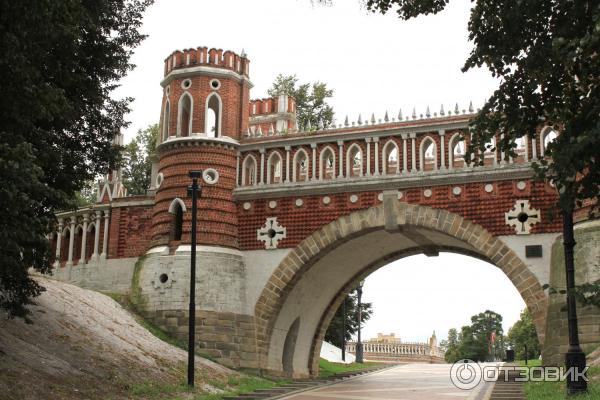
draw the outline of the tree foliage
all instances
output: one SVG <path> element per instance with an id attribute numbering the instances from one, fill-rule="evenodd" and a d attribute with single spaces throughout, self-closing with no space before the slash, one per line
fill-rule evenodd
<path id="1" fill-rule="evenodd" d="M 471 317 L 471 325 L 462 327 L 459 334 L 455 328 L 449 330 L 445 358 L 446 362 L 453 363 L 462 359 L 468 359 L 476 361 L 485 361 L 490 359 L 494 355 L 498 358 L 502 357 L 504 353 L 505 342 L 503 334 L 502 321 L 502 315 L 489 310 L 485 311 Z M 492 346 L 492 334 L 495 334 L 495 342 Z"/>
<path id="2" fill-rule="evenodd" d="M 500 86 L 488 100 L 471 124 L 473 138 L 468 157 L 481 164 L 484 146 L 494 135 L 503 134 L 496 147 L 505 152 L 505 157 L 514 156 L 515 140 L 526 135 L 535 139 L 539 127 L 546 124 L 561 132 L 558 138 L 550 143 L 546 152 L 552 162 L 543 160 L 534 166 L 538 177 L 546 181 L 553 180 L 561 191 L 560 206 L 565 211 L 571 210 L 574 204 L 583 199 L 600 199 L 600 2 L 581 0 L 566 1 L 554 0 L 520 1 L 505 0 L 474 0 L 468 25 L 469 39 L 474 46 L 463 67 L 463 72 L 475 67 L 486 66 L 494 77 L 500 78 Z M 394 9 L 400 18 L 409 19 L 424 14 L 438 13 L 446 7 L 448 0 L 365 0 L 370 11 L 385 13 Z"/>
<path id="3" fill-rule="evenodd" d="M 152 162 L 151 158 L 155 150 L 159 133 L 158 130 L 158 124 L 148 126 L 145 130 L 140 129 L 132 140 L 128 144 L 124 146 L 122 158 L 123 174 L 124 184 L 130 195 L 144 195 L 150 186 L 150 182 L 152 169 Z"/>
<path id="4" fill-rule="evenodd" d="M 327 103 L 327 99 L 332 97 L 334 92 L 332 89 L 328 89 L 326 84 L 321 82 L 298 84 L 298 78 L 294 75 L 285 76 L 279 73 L 268 92 L 269 96 L 277 96 L 283 94 L 291 95 L 296 100 L 296 106 L 297 126 L 305 129 L 309 126 L 316 129 L 321 123 L 326 126 L 332 125 L 334 118 L 334 112 L 332 107 Z"/>
<path id="5" fill-rule="evenodd" d="M 540 347 L 534 323 L 529 311 L 526 309 L 521 312 L 520 319 L 509 329 L 507 342 L 515 351 L 516 358 L 520 360 L 538 358 L 540 354 Z M 525 351 L 527 348 L 527 354 Z"/>
<path id="6" fill-rule="evenodd" d="M 55 211 L 75 206 L 75 192 L 99 173 L 104 172 L 112 158 L 111 141 L 115 133 L 125 126 L 124 115 L 131 99 L 114 100 L 111 95 L 119 80 L 134 66 L 129 61 L 132 51 L 145 38 L 139 31 L 143 12 L 152 0 L 61 1 L 41 0 L 32 2 L 8 1 L 0 2 L 0 77 L 0 109 L 2 113 L 0 120 L 0 233 L 0 308 L 6 310 L 9 316 L 26 316 L 25 305 L 43 290 L 26 271 L 31 267 L 40 272 L 50 272 L 51 254 L 46 235 L 53 229 Z"/>
<path id="7" fill-rule="evenodd" d="M 350 341 L 355 333 L 358 331 L 358 300 L 357 291 L 355 290 L 346 296 L 345 301 L 346 307 L 345 340 Z M 325 340 L 334 345 L 341 348 L 342 344 L 343 319 L 343 307 L 340 306 L 331 321 L 325 335 Z M 361 319 L 364 327 L 364 323 L 369 320 L 373 312 L 372 307 L 372 303 L 366 302 L 368 303 L 362 302 L 362 310 Z"/>

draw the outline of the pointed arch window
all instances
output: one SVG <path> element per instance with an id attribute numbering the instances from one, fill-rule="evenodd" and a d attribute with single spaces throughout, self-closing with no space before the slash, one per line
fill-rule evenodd
<path id="1" fill-rule="evenodd" d="M 172 202 L 169 208 L 169 211 L 172 215 L 172 219 L 171 240 L 175 241 L 179 241 L 182 239 L 183 227 L 183 215 L 186 210 L 185 204 L 180 198 L 175 198 Z"/>
<path id="2" fill-rule="evenodd" d="M 221 136 L 222 108 L 222 101 L 219 95 L 215 91 L 208 96 L 206 101 L 205 118 L 205 133 L 207 137 L 217 138 Z"/>
<path id="3" fill-rule="evenodd" d="M 190 94 L 186 92 L 180 97 L 178 105 L 178 136 L 186 137 L 190 135 L 192 131 L 192 120 L 193 104 L 193 100 Z"/>
<path id="4" fill-rule="evenodd" d="M 437 155 L 437 150 L 435 141 L 431 137 L 427 137 L 421 142 L 420 155 L 420 165 L 421 171 L 431 171 L 437 169 L 437 161 L 436 163 Z"/>
<path id="5" fill-rule="evenodd" d="M 304 149 L 300 149 L 295 153 L 293 161 L 293 181 L 298 182 L 308 181 L 308 156 Z"/>
<path id="6" fill-rule="evenodd" d="M 269 157 L 267 161 L 267 184 L 281 183 L 282 179 L 282 159 L 279 153 L 275 150 Z"/>
<path id="7" fill-rule="evenodd" d="M 163 141 L 164 141 L 168 140 L 169 136 L 170 113 L 170 102 L 167 100 L 165 104 L 163 120 Z"/>
<path id="8" fill-rule="evenodd" d="M 248 155 L 244 160 L 242 167 L 242 186 L 252 186 L 256 184 L 257 168 L 257 161 L 252 155 Z"/>
<path id="9" fill-rule="evenodd" d="M 389 140 L 383 147 L 383 174 L 386 175 L 399 173 L 399 150 L 397 144 L 393 140 Z"/>
<path id="10" fill-rule="evenodd" d="M 466 147 L 465 142 L 460 133 L 455 133 L 451 138 L 449 142 L 449 164 L 451 168 L 464 168 L 465 164 Z"/>
<path id="11" fill-rule="evenodd" d="M 549 144 L 557 138 L 557 132 L 551 127 L 547 127 L 542 130 L 541 137 L 540 153 L 542 157 L 546 155 L 545 154 Z"/>
<path id="12" fill-rule="evenodd" d="M 332 148 L 328 146 L 321 152 L 319 161 L 320 179 L 323 180 L 335 179 L 335 153 Z"/>
<path id="13" fill-rule="evenodd" d="M 347 154 L 346 166 L 347 172 L 347 177 L 357 177 L 363 175 L 363 155 L 362 150 L 359 145 L 354 144 L 349 147 Z"/>

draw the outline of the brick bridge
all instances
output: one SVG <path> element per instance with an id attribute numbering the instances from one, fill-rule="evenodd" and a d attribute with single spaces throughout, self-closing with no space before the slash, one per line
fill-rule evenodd
<path id="1" fill-rule="evenodd" d="M 545 341 L 548 298 L 541 286 L 551 280 L 551 249 L 561 230 L 561 224 L 547 216 L 555 199 L 555 189 L 533 181 L 530 163 L 544 156 L 545 146 L 555 133 L 546 127 L 516 144 L 517 157 L 513 158 L 492 149 L 485 153 L 485 166 L 468 166 L 464 158 L 468 122 L 475 112 L 472 107 L 432 113 L 361 118 L 333 126 L 297 127 L 294 100 L 286 96 L 250 101 L 249 61 L 246 55 L 215 49 L 199 48 L 173 52 L 165 61 L 159 142 L 150 186 L 145 196 L 127 196 L 117 169 L 98 184 L 98 203 L 72 212 L 59 213 L 57 231 L 51 238 L 56 248 L 55 277 L 98 290 L 127 292 L 145 316 L 175 336 L 187 337 L 191 203 L 186 194 L 189 170 L 204 170 L 203 191 L 199 202 L 197 282 L 197 340 L 202 351 L 231 366 L 261 369 L 272 374 L 300 377 L 317 373 L 320 348 L 326 328 L 345 294 L 373 271 L 399 258 L 421 253 L 433 257 L 442 252 L 455 252 L 484 260 L 501 269 L 519 291 L 533 316 L 541 342 Z"/>

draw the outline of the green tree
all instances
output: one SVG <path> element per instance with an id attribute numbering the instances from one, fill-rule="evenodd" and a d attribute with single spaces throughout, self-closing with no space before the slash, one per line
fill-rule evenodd
<path id="1" fill-rule="evenodd" d="M 448 332 L 448 337 L 446 341 L 445 352 L 445 361 L 449 363 L 453 363 L 461 359 L 459 352 L 459 338 L 457 330 L 455 328 L 451 328 Z"/>
<path id="2" fill-rule="evenodd" d="M 455 362 L 461 359 L 470 359 L 476 361 L 484 361 L 489 360 L 491 356 L 502 357 L 504 353 L 504 341 L 501 315 L 489 310 L 485 311 L 471 317 L 471 325 L 463 326 L 458 334 L 456 329 L 450 329 L 448 333 L 448 344 L 445 356 L 445 360 L 450 363 Z M 495 341 L 492 346 L 491 337 L 495 336 Z"/>
<path id="3" fill-rule="evenodd" d="M 55 0 L 40 0 L 31 2 L 7 1 L 0 2 L 0 77 L 0 108 L 2 115 L 0 122 L 0 240 L 0 308 L 6 310 L 8 316 L 25 316 L 27 312 L 25 305 L 43 290 L 27 273 L 29 267 L 44 273 L 50 270 L 51 251 L 46 236 L 53 228 L 55 211 L 75 206 L 75 192 L 98 174 L 104 172 L 112 158 L 111 139 L 125 124 L 124 117 L 131 99 L 114 99 L 111 95 L 118 82 L 133 66 L 129 61 L 132 51 L 145 38 L 139 31 L 143 12 L 152 0 L 59 1 Z"/>
<path id="4" fill-rule="evenodd" d="M 357 291 L 355 290 L 345 297 L 346 307 L 345 340 L 349 342 L 358 329 L 358 300 Z M 333 344 L 338 347 L 342 347 L 342 341 L 341 339 L 343 327 L 343 307 L 340 306 L 333 317 L 327 330 L 325 336 L 326 341 Z M 372 307 L 372 303 L 366 302 L 368 303 L 362 302 L 362 311 L 361 318 L 364 328 L 364 323 L 369 320 L 373 312 Z"/>
<path id="5" fill-rule="evenodd" d="M 559 203 L 560 209 L 569 212 L 575 204 L 587 199 L 600 200 L 600 85 L 600 6 L 597 1 L 583 0 L 566 1 L 552 0 L 528 1 L 498 0 L 474 0 L 468 25 L 469 39 L 474 46 L 463 67 L 463 72 L 475 67 L 486 66 L 493 76 L 499 78 L 501 83 L 472 122 L 473 141 L 468 156 L 477 163 L 483 162 L 481 155 L 486 143 L 495 135 L 502 132 L 503 136 L 497 146 L 505 152 L 505 157 L 514 156 L 515 141 L 525 135 L 535 138 L 539 125 L 549 125 L 560 131 L 560 135 L 549 144 L 546 153 L 552 161 L 543 160 L 534 166 L 539 178 L 546 181 L 553 180 L 561 193 Z M 399 17 L 406 20 L 424 14 L 436 14 L 446 7 L 448 0 L 365 0 L 370 11 L 385 13 L 392 9 L 396 11 Z"/>
<path id="6" fill-rule="evenodd" d="M 321 122 L 325 126 L 332 125 L 334 118 L 334 112 L 332 107 L 327 103 L 327 99 L 331 98 L 334 92 L 332 89 L 328 89 L 326 84 L 321 82 L 298 84 L 298 78 L 294 75 L 286 75 L 279 74 L 268 91 L 269 96 L 277 96 L 282 94 L 286 94 L 291 96 L 295 99 L 296 107 L 297 127 L 306 128 L 309 124 L 313 128 L 317 128 Z"/>
<path id="7" fill-rule="evenodd" d="M 520 313 L 520 319 L 508 330 L 508 343 L 515 351 L 516 358 L 521 360 L 526 358 L 531 359 L 538 358 L 540 354 L 540 348 L 538 338 L 533 320 L 528 310 L 526 309 Z M 527 348 L 527 353 L 525 353 L 525 348 Z"/>
<path id="8" fill-rule="evenodd" d="M 128 190 L 128 194 L 133 195 L 141 195 L 145 194 L 150 185 L 152 165 L 151 157 L 154 153 L 156 147 L 158 135 L 158 124 L 148 126 L 145 130 L 140 129 L 132 140 L 128 144 L 124 146 L 122 158 L 123 174 L 124 185 Z"/>

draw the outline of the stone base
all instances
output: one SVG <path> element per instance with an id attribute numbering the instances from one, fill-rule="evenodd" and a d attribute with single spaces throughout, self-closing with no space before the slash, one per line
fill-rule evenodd
<path id="1" fill-rule="evenodd" d="M 195 337 L 196 351 L 224 365 L 234 368 L 258 369 L 258 360 L 256 349 L 255 329 L 253 316 L 236 314 L 224 312 L 216 312 L 201 310 L 196 310 L 196 333 Z M 189 315 L 188 311 L 176 310 L 162 310 L 151 312 L 145 312 L 143 316 L 187 346 L 188 336 Z"/>

